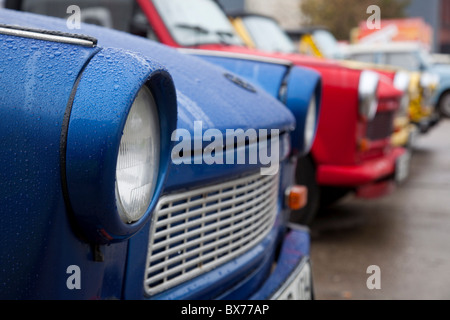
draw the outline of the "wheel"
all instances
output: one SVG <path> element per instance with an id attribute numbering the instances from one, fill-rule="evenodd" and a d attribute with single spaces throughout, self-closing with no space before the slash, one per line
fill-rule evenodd
<path id="1" fill-rule="evenodd" d="M 440 114 L 444 117 L 450 118 L 450 91 L 446 91 L 441 97 L 439 100 L 438 106 Z"/>
<path id="2" fill-rule="evenodd" d="M 314 219 L 319 209 L 320 203 L 320 189 L 316 181 L 316 170 L 313 159 L 309 156 L 299 158 L 297 165 L 296 176 L 296 184 L 306 186 L 308 189 L 308 198 L 307 205 L 303 209 L 292 211 L 291 216 L 291 222 L 297 223 L 305 225 L 310 225 Z"/>
<path id="3" fill-rule="evenodd" d="M 322 187 L 320 192 L 321 196 L 320 208 L 324 209 L 333 205 L 346 196 L 351 192 L 351 189 L 346 188 L 330 187 Z"/>

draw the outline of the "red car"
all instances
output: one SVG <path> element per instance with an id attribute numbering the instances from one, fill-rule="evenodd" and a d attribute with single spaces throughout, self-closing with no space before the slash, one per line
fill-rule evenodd
<path id="1" fill-rule="evenodd" d="M 294 213 L 293 220 L 297 222 L 310 223 L 321 205 L 330 204 L 353 190 L 358 197 L 372 198 L 379 197 L 390 192 L 395 184 L 406 177 L 409 164 L 409 156 L 403 148 L 394 148 L 391 144 L 391 137 L 394 131 L 394 119 L 404 93 L 393 86 L 392 80 L 371 71 L 347 68 L 336 62 L 294 54 L 271 53 L 250 49 L 243 45 L 219 4 L 212 0 L 137 0 L 146 17 L 153 37 L 165 44 L 173 47 L 194 49 L 184 51 L 201 56 L 210 61 L 230 68 L 230 63 L 223 64 L 225 60 L 254 56 L 288 60 L 296 65 L 311 68 L 321 73 L 323 82 L 322 107 L 317 135 L 312 150 L 309 155 L 299 160 L 299 168 L 310 168 L 297 171 L 297 182 L 308 186 L 309 196 L 307 207 L 300 212 Z M 239 66 L 237 62 L 231 71 L 239 73 Z"/>

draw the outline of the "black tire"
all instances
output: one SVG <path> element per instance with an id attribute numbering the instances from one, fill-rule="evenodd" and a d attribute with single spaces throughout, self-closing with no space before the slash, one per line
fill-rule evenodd
<path id="1" fill-rule="evenodd" d="M 449 90 L 445 92 L 444 92 L 439 99 L 438 105 L 438 109 L 441 116 L 446 118 L 450 118 L 450 90 Z"/>
<path id="2" fill-rule="evenodd" d="M 321 209 L 325 209 L 335 204 L 343 198 L 347 196 L 352 190 L 347 188 L 331 187 L 322 187 L 321 190 L 321 200 L 320 207 Z"/>
<path id="3" fill-rule="evenodd" d="M 313 160 L 310 156 L 306 156 L 299 159 L 297 164 L 296 177 L 296 184 L 306 186 L 308 189 L 308 201 L 306 207 L 300 210 L 292 211 L 290 221 L 296 223 L 304 225 L 311 225 L 319 209 L 320 205 L 320 189 L 316 181 L 316 168 Z"/>

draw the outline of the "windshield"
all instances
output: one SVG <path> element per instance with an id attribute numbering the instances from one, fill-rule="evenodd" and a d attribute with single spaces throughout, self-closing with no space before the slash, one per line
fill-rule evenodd
<path id="1" fill-rule="evenodd" d="M 412 51 L 410 52 L 407 51 L 403 52 L 390 52 L 385 54 L 385 61 L 383 61 L 383 64 L 390 65 L 403 68 L 412 71 L 416 71 L 420 70 L 421 66 L 419 56 L 416 52 Z"/>
<path id="2" fill-rule="evenodd" d="M 183 46 L 192 46 L 204 44 L 213 44 L 218 43 L 230 45 L 242 45 L 240 38 L 236 35 L 232 26 L 225 14 L 215 2 L 210 0 L 152 0 L 155 6 L 173 37 L 176 42 Z"/>
<path id="3" fill-rule="evenodd" d="M 339 48 L 339 45 L 336 39 L 329 31 L 323 30 L 316 30 L 314 33 L 314 40 L 319 49 L 324 57 L 338 59 L 343 58 Z"/>
<path id="4" fill-rule="evenodd" d="M 422 66 L 426 69 L 430 68 L 434 63 L 434 61 L 432 55 L 428 53 L 428 52 L 424 50 L 420 50 L 419 53 L 419 58 L 421 61 L 422 62 Z"/>
<path id="5" fill-rule="evenodd" d="M 242 19 L 254 43 L 258 49 L 271 52 L 275 52 L 292 53 L 296 52 L 295 47 L 291 40 L 275 21 L 264 17 L 254 16 L 249 16 Z"/>

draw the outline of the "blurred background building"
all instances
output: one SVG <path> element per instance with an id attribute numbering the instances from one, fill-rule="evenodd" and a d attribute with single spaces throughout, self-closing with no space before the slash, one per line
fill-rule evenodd
<path id="1" fill-rule="evenodd" d="M 407 15 L 411 17 L 421 17 L 431 26 L 434 31 L 434 41 L 433 48 L 435 52 L 450 53 L 450 0 L 429 0 L 425 1 L 421 0 L 412 0 L 407 10 Z"/>
<path id="2" fill-rule="evenodd" d="M 430 46 L 433 52 L 442 53 L 450 53 L 450 0 L 334 0 L 229 0 L 219 0 L 226 10 L 237 11 L 248 11 L 272 16 L 286 29 L 294 29 L 308 25 L 326 25 L 339 40 L 350 40 L 350 29 L 369 16 L 366 12 L 367 7 L 372 4 L 380 5 L 381 9 L 381 19 L 388 19 L 421 17 L 432 29 L 432 38 Z"/>
<path id="3" fill-rule="evenodd" d="M 288 29 L 294 29 L 302 26 L 305 17 L 302 14 L 300 3 L 303 0 L 219 0 L 219 1 L 227 11 L 248 11 L 271 16 L 276 18 L 283 28 Z"/>

